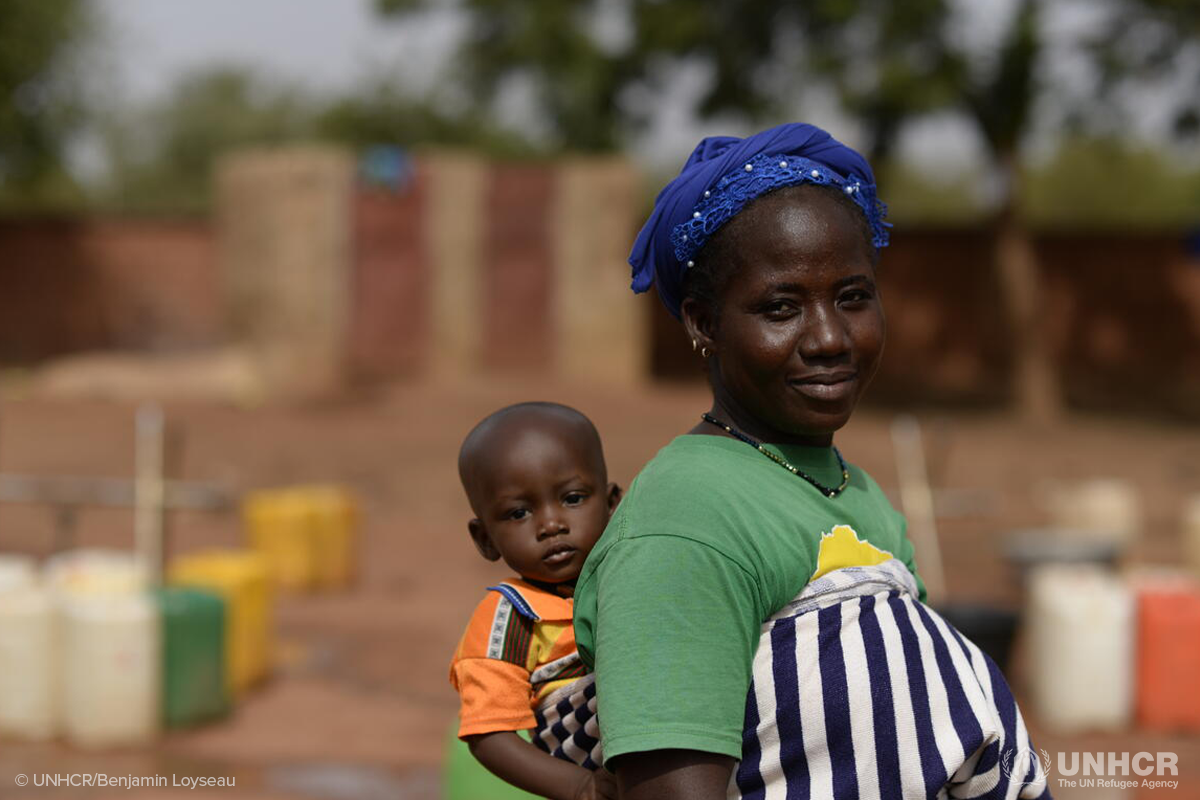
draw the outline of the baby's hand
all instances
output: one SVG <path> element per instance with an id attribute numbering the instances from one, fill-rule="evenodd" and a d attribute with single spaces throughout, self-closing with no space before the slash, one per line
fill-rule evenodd
<path id="1" fill-rule="evenodd" d="M 579 786 L 574 796 L 574 800 L 617 800 L 617 788 L 615 777 L 605 769 L 601 768 L 589 774 Z"/>

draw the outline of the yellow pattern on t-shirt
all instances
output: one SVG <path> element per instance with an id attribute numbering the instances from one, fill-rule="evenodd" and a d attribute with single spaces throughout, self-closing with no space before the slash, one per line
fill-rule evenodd
<path id="1" fill-rule="evenodd" d="M 850 525 L 835 525 L 831 531 L 821 535 L 817 566 L 809 581 L 814 580 L 834 570 L 854 566 L 868 566 L 880 564 L 894 557 L 891 553 L 861 539 Z"/>

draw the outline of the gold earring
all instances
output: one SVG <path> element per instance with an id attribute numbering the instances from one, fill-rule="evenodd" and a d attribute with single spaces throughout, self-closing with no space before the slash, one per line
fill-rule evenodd
<path id="1" fill-rule="evenodd" d="M 703 358 L 707 359 L 711 354 L 708 348 L 706 346 L 701 348 L 700 352 L 702 357 Z"/>
<path id="2" fill-rule="evenodd" d="M 698 342 L 696 338 L 693 338 L 691 341 L 693 351 L 695 352 L 696 351 L 698 346 Z"/>

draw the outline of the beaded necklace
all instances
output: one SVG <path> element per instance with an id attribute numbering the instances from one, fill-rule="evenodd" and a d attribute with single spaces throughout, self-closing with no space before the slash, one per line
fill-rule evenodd
<path id="1" fill-rule="evenodd" d="M 762 444 L 751 437 L 718 420 L 706 411 L 701 416 L 703 421 L 721 428 L 737 439 L 753 447 L 773 461 L 796 476 L 801 478 L 813 486 L 826 496 L 832 498 L 836 497 L 847 487 L 850 477 L 846 464 L 836 447 L 831 447 L 840 467 L 842 474 L 842 482 L 836 487 L 827 487 L 812 477 L 791 464 L 785 459 L 766 449 Z"/>

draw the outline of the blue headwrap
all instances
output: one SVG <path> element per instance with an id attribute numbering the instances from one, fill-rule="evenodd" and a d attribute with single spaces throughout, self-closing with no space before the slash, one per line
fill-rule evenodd
<path id="1" fill-rule="evenodd" d="M 707 137 L 700 142 L 683 167 L 682 172 L 659 193 L 653 211 L 636 239 L 628 261 L 633 269 L 632 289 L 640 294 L 654 285 L 665 307 L 679 319 L 684 275 L 701 247 L 724 224 L 752 200 L 774 189 L 804 183 L 837 185 L 861 207 L 871 228 L 874 247 L 887 246 L 889 224 L 883 221 L 887 208 L 876 198 L 873 172 L 863 157 L 816 126 L 789 122 L 742 139 L 731 137 Z"/>

